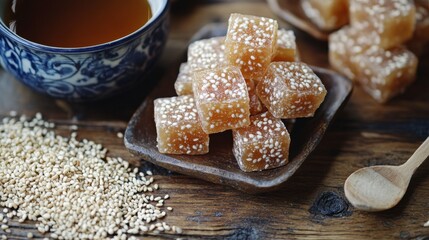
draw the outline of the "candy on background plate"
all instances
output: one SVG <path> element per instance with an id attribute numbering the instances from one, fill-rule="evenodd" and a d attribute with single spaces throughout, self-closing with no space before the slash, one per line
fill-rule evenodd
<path id="1" fill-rule="evenodd" d="M 349 10 L 350 14 L 350 22 L 352 27 L 362 30 L 363 32 L 368 31 L 374 31 L 381 37 L 375 42 L 372 43 L 384 49 L 388 49 L 404 43 L 412 37 L 415 27 L 415 6 L 412 0 L 391 0 L 387 1 L 371 0 L 350 0 L 350 6 Z"/>
<path id="2" fill-rule="evenodd" d="M 364 90 L 376 100 L 382 103 L 403 92 L 415 79 L 418 60 L 416 56 L 410 51 L 403 47 L 396 47 L 389 50 L 377 49 L 367 51 L 363 54 L 357 56 L 358 70 L 358 81 Z"/>
<path id="3" fill-rule="evenodd" d="M 414 34 L 411 40 L 408 41 L 406 45 L 412 52 L 418 56 L 421 56 L 428 52 L 429 52 L 429 1 L 425 0 L 415 0 L 416 8 L 416 15 L 415 13 L 416 22 Z"/>
<path id="4" fill-rule="evenodd" d="M 339 28 L 347 24 L 349 20 L 348 0 L 301 0 L 302 9 L 308 18 L 321 29 L 327 31 L 334 30 Z"/>

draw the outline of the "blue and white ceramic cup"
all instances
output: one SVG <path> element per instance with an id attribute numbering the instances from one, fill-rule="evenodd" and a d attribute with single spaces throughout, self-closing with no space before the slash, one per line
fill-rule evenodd
<path id="1" fill-rule="evenodd" d="M 25 39 L 12 32 L 2 21 L 0 25 L 0 64 L 9 72 L 28 86 L 37 91 L 53 97 L 73 101 L 88 101 L 102 99 L 130 87 L 134 83 L 143 80 L 142 78 L 154 65 L 164 48 L 168 32 L 168 0 L 148 0 L 152 11 L 152 17 L 146 24 L 136 31 L 115 41 L 93 46 L 77 48 L 59 48 L 38 44 Z M 0 14 L 5 13 L 6 1 L 0 1 Z"/>

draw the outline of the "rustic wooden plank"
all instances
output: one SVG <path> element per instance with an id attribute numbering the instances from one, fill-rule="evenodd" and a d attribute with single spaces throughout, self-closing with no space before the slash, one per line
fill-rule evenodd
<path id="1" fill-rule="evenodd" d="M 231 12 L 239 12 L 274 17 L 263 1 L 223 1 L 219 4 L 191 3 L 195 5 L 185 4 L 185 0 L 174 4 L 184 4 L 188 9 L 172 9 L 172 30 L 166 51 L 150 82 L 132 93 L 101 102 L 86 105 L 66 103 L 52 100 L 29 90 L 4 71 L 0 71 L 0 116 L 6 116 L 11 109 L 29 115 L 42 112 L 46 118 L 59 123 L 61 134 L 69 134 L 67 127 L 74 124 L 79 125 L 79 138 L 87 138 L 101 143 L 108 149 L 111 156 L 119 156 L 146 170 L 152 170 L 160 187 L 159 194 L 171 194 L 167 204 L 175 209 L 164 219 L 171 224 L 183 227 L 185 233 L 181 236 L 164 234 L 160 236 L 149 236 L 154 239 L 161 237 L 167 239 L 183 238 L 228 239 L 429 239 L 429 229 L 422 226 L 429 218 L 429 175 L 429 163 L 425 163 L 417 171 L 404 198 L 397 207 L 386 212 L 370 213 L 356 211 L 345 202 L 342 186 L 349 174 L 361 167 L 379 164 L 399 164 L 406 160 L 429 133 L 429 80 L 429 61 L 422 61 L 417 82 L 402 96 L 385 105 L 379 105 L 359 89 L 355 89 L 349 103 L 333 123 L 318 148 L 281 190 L 260 195 L 248 195 L 224 186 L 212 184 L 168 171 L 146 163 L 128 153 L 116 133 L 123 130 L 131 115 L 162 74 L 171 70 L 169 66 L 176 65 L 181 57 L 190 38 L 199 28 L 212 21 L 225 21 Z M 326 43 L 311 39 L 307 34 L 297 31 L 297 38 L 303 60 L 311 64 L 328 67 Z M 34 222 L 11 223 L 10 239 L 24 239 L 30 230 L 36 237 L 45 237 L 36 231 Z M 282 21 L 280 26 L 289 26 Z"/>

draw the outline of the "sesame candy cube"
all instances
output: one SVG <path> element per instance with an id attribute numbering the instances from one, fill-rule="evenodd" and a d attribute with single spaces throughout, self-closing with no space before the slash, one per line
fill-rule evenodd
<path id="1" fill-rule="evenodd" d="M 359 56 L 358 61 L 359 65 L 358 66 L 359 75 L 358 80 L 363 89 L 376 100 L 382 103 L 403 92 L 407 86 L 413 82 L 415 78 L 417 65 L 418 61 L 415 55 L 411 52 L 403 47 L 397 47 L 389 50 L 378 49 L 370 50 Z"/>
<path id="2" fill-rule="evenodd" d="M 209 136 L 203 130 L 197 112 L 194 99 L 192 96 L 177 96 L 179 97 L 161 98 L 154 100 L 154 112 L 157 135 L 157 146 L 160 153 L 175 154 L 182 154 L 195 155 L 208 153 L 209 147 Z"/>
<path id="3" fill-rule="evenodd" d="M 226 58 L 230 65 L 239 67 L 245 79 L 252 79 L 257 81 L 263 76 L 275 53 L 277 45 L 277 32 L 278 26 L 277 21 L 268 18 L 237 14 L 231 14 L 225 43 L 225 52 Z"/>
<path id="4" fill-rule="evenodd" d="M 368 31 L 368 30 L 376 32 L 380 37 L 378 41 L 373 43 L 373 44 L 385 49 L 388 49 L 399 45 L 410 39 L 413 35 L 415 22 L 415 7 L 413 1 L 409 0 L 350 0 L 350 21 L 353 28 L 355 28 Z"/>
<path id="5" fill-rule="evenodd" d="M 327 92 L 323 84 L 316 74 L 304 63 L 294 62 L 273 62 L 270 65 L 267 73 L 257 86 L 257 94 L 262 102 L 268 109 L 271 114 L 278 118 L 292 118 L 309 117 L 313 116 L 315 112 L 323 101 Z"/>
<path id="6" fill-rule="evenodd" d="M 329 31 L 337 29 L 347 24 L 349 20 L 348 7 L 348 0 L 302 0 L 301 2 L 303 11 L 310 20 L 319 28 L 326 31 Z"/>
<path id="7" fill-rule="evenodd" d="M 278 62 L 282 61 L 286 61 L 291 62 L 298 61 L 297 47 L 296 46 L 294 31 L 281 29 L 279 31 L 278 29 L 277 47 L 276 52 L 274 56 L 273 61 Z"/>
<path id="8" fill-rule="evenodd" d="M 205 39 L 197 41 L 191 44 L 188 49 L 188 62 L 189 66 L 192 71 L 196 71 L 216 68 L 225 65 L 225 37 L 215 37 L 213 38 Z"/>
<path id="9" fill-rule="evenodd" d="M 363 53 L 371 47 L 374 40 L 378 38 L 374 32 L 364 35 L 361 34 L 360 30 L 353 28 L 349 27 L 345 27 L 329 35 L 329 58 L 330 64 L 333 69 L 347 77 L 352 80 L 356 79 L 357 70 L 356 67 L 356 59 L 358 55 Z"/>
<path id="10" fill-rule="evenodd" d="M 198 113 L 202 123 L 203 130 L 207 133 L 214 133 L 221 132 L 226 130 L 245 126 L 249 124 L 249 99 L 246 82 L 238 67 L 229 66 L 215 69 L 202 70 L 194 73 L 193 78 L 193 87 Z"/>
<path id="11" fill-rule="evenodd" d="M 246 127 L 235 129 L 233 131 L 233 153 L 241 169 L 246 172 L 257 171 L 274 168 L 285 165 L 288 161 L 290 138 L 289 134 L 285 126 L 281 120 L 273 117 L 269 112 L 266 112 L 261 114 L 250 117 L 250 125 Z"/>
<path id="12" fill-rule="evenodd" d="M 251 115 L 256 115 L 265 111 L 267 111 L 266 110 L 260 100 L 256 93 L 256 88 L 255 84 L 253 80 L 246 80 L 247 87 L 249 98 L 249 104 L 250 110 L 249 108 L 250 114 Z"/>
<path id="13" fill-rule="evenodd" d="M 181 63 L 179 73 L 174 85 L 177 95 L 181 96 L 184 95 L 191 95 L 193 94 L 192 85 L 192 81 L 190 69 L 188 63 Z"/>
<path id="14" fill-rule="evenodd" d="M 353 48 L 356 44 L 355 39 L 351 37 L 349 33 L 349 29 L 354 30 L 350 28 L 345 27 L 329 35 L 329 61 L 332 68 L 341 74 L 342 74 L 352 80 L 356 79 L 356 69 L 354 68 L 353 59 L 356 55 L 352 53 L 363 51 L 361 48 Z"/>

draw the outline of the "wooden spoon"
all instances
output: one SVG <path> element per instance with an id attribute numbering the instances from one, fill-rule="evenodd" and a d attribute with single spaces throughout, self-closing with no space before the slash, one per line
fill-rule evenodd
<path id="1" fill-rule="evenodd" d="M 399 166 L 394 166 L 382 165 L 363 168 L 356 171 L 347 178 L 344 188 L 346 197 L 355 208 L 366 211 L 380 211 L 392 208 L 401 200 L 407 189 L 411 178 L 415 171 L 426 159 L 429 155 L 429 136 L 409 159 L 407 162 Z"/>

